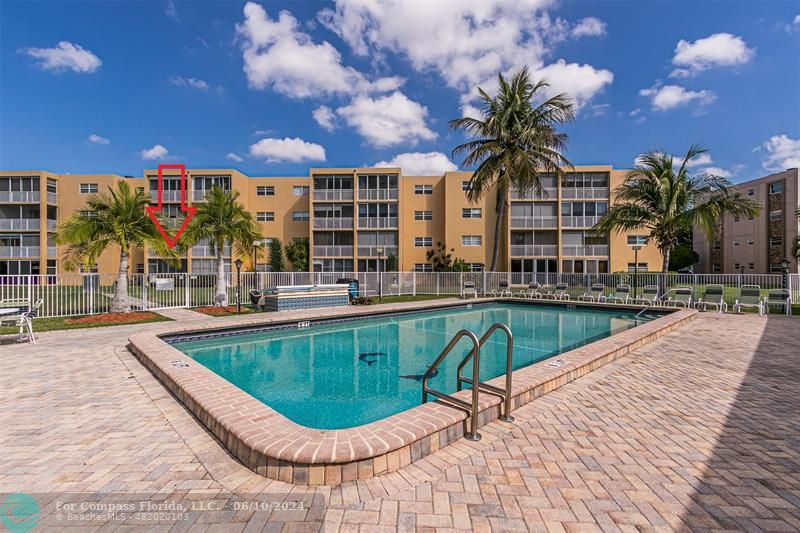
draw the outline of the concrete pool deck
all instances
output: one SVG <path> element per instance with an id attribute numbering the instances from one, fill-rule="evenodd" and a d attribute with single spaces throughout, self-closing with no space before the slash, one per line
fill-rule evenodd
<path id="1" fill-rule="evenodd" d="M 237 462 L 124 346 L 134 331 L 157 331 L 163 324 L 42 333 L 39 344 L 0 346 L 0 501 L 10 492 L 30 492 L 42 506 L 40 527 L 130 531 L 137 527 L 168 531 L 329 531 L 407 531 L 440 529 L 462 531 L 607 531 L 706 530 L 793 531 L 800 529 L 800 341 L 797 318 L 701 314 L 691 323 L 516 410 L 514 424 L 494 421 L 481 428 L 484 439 L 477 443 L 461 440 L 393 473 L 371 479 L 346 482 L 336 487 L 302 487 L 260 477 Z M 108 502 L 146 499 L 183 504 L 192 508 L 184 517 L 162 517 L 157 521 L 135 516 L 70 521 L 55 508 L 58 500 Z M 244 510 L 240 503 L 254 500 L 273 502 L 308 501 L 305 509 Z"/>

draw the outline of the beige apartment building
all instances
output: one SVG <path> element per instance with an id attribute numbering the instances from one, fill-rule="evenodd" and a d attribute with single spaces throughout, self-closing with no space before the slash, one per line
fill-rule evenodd
<path id="1" fill-rule="evenodd" d="M 233 169 L 187 169 L 187 202 L 197 204 L 214 185 L 239 193 L 239 200 L 253 213 L 264 235 L 263 248 L 274 237 L 285 243 L 297 237 L 309 238 L 311 268 L 315 271 L 384 271 L 394 263 L 401 271 L 429 271 L 433 268 L 426 254 L 441 242 L 454 258 L 462 258 L 475 271 L 489 267 L 493 251 L 496 196 L 491 192 L 475 204 L 468 202 L 465 192 L 472 173 L 455 171 L 436 176 L 405 176 L 400 168 L 312 168 L 306 177 L 249 177 Z M 643 231 L 600 236 L 590 230 L 613 202 L 611 192 L 629 172 L 606 166 L 582 166 L 571 169 L 560 181 L 553 175 L 542 176 L 543 194 L 512 192 L 501 235 L 498 270 L 531 273 L 599 273 L 633 270 L 635 257 L 631 245 L 646 238 Z M 86 198 L 123 180 L 149 193 L 152 204 L 157 202 L 157 169 L 145 169 L 142 179 L 111 174 L 57 174 L 39 171 L 0 171 L 0 275 L 62 273 L 61 250 L 52 238 L 56 228 L 75 212 L 85 211 Z M 131 250 L 131 273 L 193 272 L 215 273 L 215 259 L 207 242 L 191 246 L 177 267 L 145 250 Z M 162 214 L 169 229 L 179 227 L 182 220 L 179 170 L 163 170 Z M 662 257 L 653 245 L 644 245 L 638 253 L 639 270 L 660 271 Z M 107 250 L 91 270 L 111 274 L 118 269 L 118 250 Z M 261 249 L 259 266 L 265 267 L 267 249 Z M 244 258 L 247 268 L 253 268 L 249 258 Z M 224 250 L 229 261 L 232 250 Z"/>
<path id="2" fill-rule="evenodd" d="M 754 200 L 761 205 L 761 212 L 753 218 L 726 216 L 714 239 L 709 240 L 702 231 L 696 230 L 694 236 L 694 248 L 701 258 L 695 269 L 699 273 L 734 273 L 749 274 L 782 273 L 782 259 L 789 259 L 790 273 L 800 273 L 797 259 L 792 255 L 792 246 L 798 236 L 799 223 L 795 213 L 800 205 L 800 174 L 797 167 L 757 179 L 735 185 L 733 189 L 735 193 Z"/>

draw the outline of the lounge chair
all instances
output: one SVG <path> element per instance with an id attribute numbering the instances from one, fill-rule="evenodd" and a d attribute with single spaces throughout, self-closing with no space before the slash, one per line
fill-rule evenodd
<path id="1" fill-rule="evenodd" d="M 706 311 L 709 306 L 716 308 L 719 313 L 727 312 L 728 305 L 724 300 L 724 287 L 719 284 L 711 284 L 706 286 L 705 294 L 697 301 L 696 306 L 699 309 Z"/>
<path id="2" fill-rule="evenodd" d="M 658 286 L 654 285 L 645 285 L 642 290 L 642 295 L 634 298 L 632 300 L 633 303 L 644 305 L 654 305 L 658 302 L 659 296 L 659 290 Z"/>
<path id="3" fill-rule="evenodd" d="M 774 289 L 769 291 L 767 298 L 764 301 L 764 311 L 768 314 L 770 308 L 775 306 L 783 308 L 782 309 L 785 315 L 792 315 L 792 300 L 790 291 L 787 289 Z"/>
<path id="4" fill-rule="evenodd" d="M 765 314 L 763 298 L 761 296 L 761 288 L 757 285 L 743 285 L 740 289 L 740 294 L 733 307 L 733 312 L 736 313 L 740 312 L 742 308 L 757 308 L 760 316 Z"/>
<path id="5" fill-rule="evenodd" d="M 628 284 L 619 284 L 616 288 L 614 293 L 610 295 L 605 300 L 610 303 L 615 301 L 624 304 L 628 303 L 630 299 L 631 286 Z"/>
<path id="6" fill-rule="evenodd" d="M 19 328 L 19 335 L 18 342 L 22 342 L 24 338 L 24 334 L 27 329 L 27 338 L 31 343 L 36 344 L 36 340 L 34 334 L 32 324 L 32 320 L 37 314 L 43 303 L 43 299 L 39 299 L 32 308 L 28 308 L 28 300 L 16 300 L 15 303 L 20 304 L 19 308 L 25 310 L 18 313 L 7 315 L 0 315 L 0 327 L 5 326 L 15 327 Z M 7 300 L 1 303 L 4 308 L 9 308 L 12 302 Z"/>
<path id="7" fill-rule="evenodd" d="M 492 290 L 491 293 L 494 297 L 502 297 L 506 296 L 510 297 L 514 295 L 513 294 L 509 286 L 508 280 L 500 280 L 498 283 L 498 287 Z"/>
<path id="8" fill-rule="evenodd" d="M 596 283 L 591 285 L 589 291 L 578 297 L 578 300 L 585 301 L 600 302 L 605 300 L 605 285 L 601 283 Z"/>
<path id="9" fill-rule="evenodd" d="M 465 299 L 469 296 L 476 298 L 478 297 L 478 293 L 476 287 L 475 281 L 471 281 L 467 280 L 469 281 L 464 281 L 461 294 L 461 297 Z"/>
<path id="10" fill-rule="evenodd" d="M 566 283 L 557 283 L 554 288 L 542 294 L 542 298 L 548 299 L 561 300 L 568 300 L 571 298 L 567 292 L 569 285 Z"/>
<path id="11" fill-rule="evenodd" d="M 541 285 L 537 282 L 530 282 L 527 287 L 520 290 L 517 294 L 518 297 L 537 298 L 542 298 Z"/>
<path id="12" fill-rule="evenodd" d="M 677 287 L 671 291 L 671 294 L 665 305 L 677 307 L 681 306 L 685 308 L 691 308 L 693 300 L 693 289 L 690 287 Z"/>

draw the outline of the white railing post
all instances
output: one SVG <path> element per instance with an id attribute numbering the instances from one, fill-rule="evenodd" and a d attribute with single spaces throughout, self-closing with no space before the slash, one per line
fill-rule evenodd
<path id="1" fill-rule="evenodd" d="M 32 276 L 28 274 L 27 293 L 27 298 L 29 305 L 33 306 L 32 293 Z"/>
<path id="2" fill-rule="evenodd" d="M 483 296 L 485 297 L 487 293 L 486 289 L 487 285 L 487 272 L 484 270 L 482 273 L 483 282 L 482 285 Z"/>
<path id="3" fill-rule="evenodd" d="M 416 281 L 416 272 L 412 272 L 412 295 L 415 296 L 416 296 L 417 292 Z"/>
<path id="4" fill-rule="evenodd" d="M 190 274 L 188 273 L 184 273 L 185 291 L 185 307 L 187 308 L 191 307 L 191 289 L 190 285 L 191 281 Z"/>
<path id="5" fill-rule="evenodd" d="M 436 295 L 439 296 L 440 294 L 440 282 L 441 272 L 437 272 L 436 275 Z"/>
<path id="6" fill-rule="evenodd" d="M 141 276 L 142 289 L 141 294 L 142 306 L 142 310 L 146 311 L 148 308 L 148 288 L 147 275 L 143 274 Z"/>

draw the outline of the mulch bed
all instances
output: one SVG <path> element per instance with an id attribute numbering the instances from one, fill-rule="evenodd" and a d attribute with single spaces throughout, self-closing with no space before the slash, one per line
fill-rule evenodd
<path id="1" fill-rule="evenodd" d="M 97 323 L 108 324 L 126 324 L 160 319 L 160 315 L 150 312 L 131 312 L 127 313 L 110 313 L 86 316 L 77 318 L 69 318 L 64 320 L 64 324 L 93 324 Z"/>
<path id="2" fill-rule="evenodd" d="M 237 314 L 236 311 L 237 311 L 236 306 L 218 307 L 214 307 L 210 307 L 192 308 L 192 311 L 212 316 L 223 316 L 233 314 Z M 246 307 L 242 307 L 242 314 L 250 313 L 252 310 Z"/>

